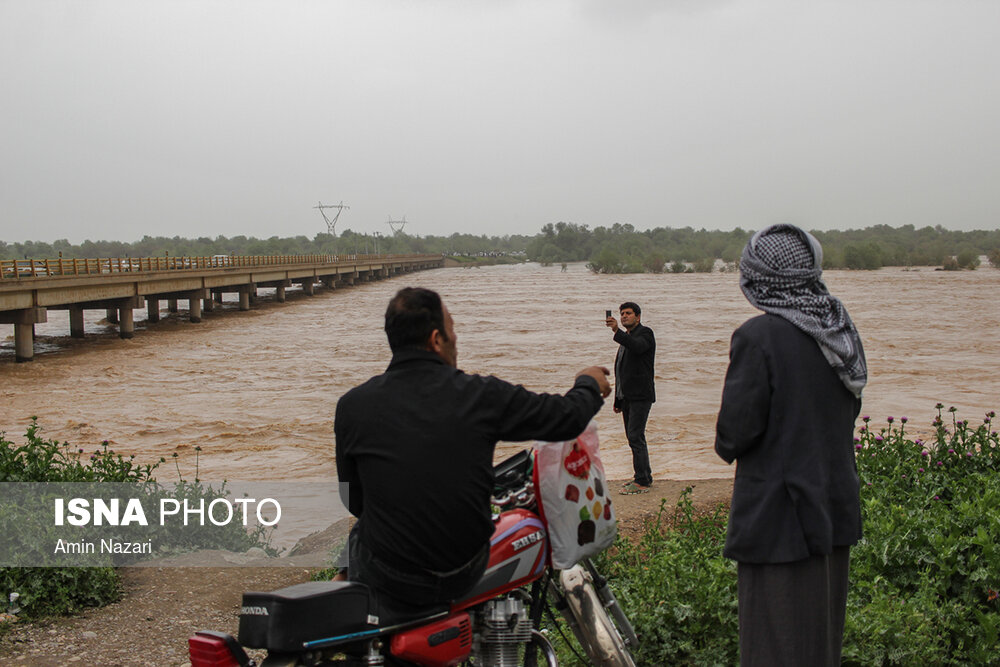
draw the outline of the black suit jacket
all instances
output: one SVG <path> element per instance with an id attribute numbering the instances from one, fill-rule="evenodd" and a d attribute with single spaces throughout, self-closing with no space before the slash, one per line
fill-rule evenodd
<path id="1" fill-rule="evenodd" d="M 854 545 L 861 537 L 859 486 L 853 443 L 854 423 L 860 409 L 860 400 L 847 389 L 830 366 L 815 340 L 782 318 L 767 313 L 747 321 L 732 334 L 730 358 L 717 425 L 716 451 L 726 462 L 738 461 L 724 555 L 743 563 L 782 563 L 830 553 L 835 546 Z"/>
<path id="2" fill-rule="evenodd" d="M 405 572 L 451 571 L 467 563 L 487 544 L 494 529 L 489 498 L 493 489 L 493 458 L 496 441 L 563 440 L 579 436 L 603 403 L 596 379 L 581 375 L 566 395 L 536 394 L 496 378 L 467 374 L 444 363 L 437 354 L 421 350 L 397 350 L 386 372 L 347 392 L 337 402 L 334 427 L 338 476 L 348 509 L 359 519 L 359 536 L 363 544 L 382 561 Z"/>
<path id="3" fill-rule="evenodd" d="M 624 401 L 644 401 L 655 402 L 654 369 L 654 361 L 656 344 L 653 331 L 640 323 L 630 333 L 621 327 L 614 335 L 614 341 L 621 345 L 620 360 L 616 361 L 616 394 L 615 406 L 618 406 L 618 389 L 622 389 Z"/>

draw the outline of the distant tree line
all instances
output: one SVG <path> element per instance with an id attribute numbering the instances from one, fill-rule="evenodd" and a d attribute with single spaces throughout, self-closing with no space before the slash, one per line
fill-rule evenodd
<path id="1" fill-rule="evenodd" d="M 731 231 L 695 230 L 691 228 L 660 228 L 638 231 L 630 224 L 616 224 L 591 230 L 586 225 L 560 222 L 545 225 L 539 234 L 530 240 L 526 249 L 528 258 L 543 262 L 588 261 L 591 268 L 600 273 L 712 271 L 718 260 L 728 264 L 736 263 L 752 232 L 737 228 Z M 963 232 L 947 230 L 940 226 L 917 229 L 911 225 L 894 228 L 883 224 L 859 230 L 811 232 L 822 242 L 824 253 L 823 268 L 875 269 L 885 266 L 939 266 L 949 269 L 975 269 L 979 264 L 981 255 L 987 256 L 994 267 L 1000 267 L 1000 230 Z"/>
<path id="2" fill-rule="evenodd" d="M 712 271 L 718 263 L 734 264 L 752 232 L 738 228 L 730 231 L 695 230 L 690 227 L 637 230 L 629 223 L 594 228 L 570 222 L 547 223 L 535 236 L 518 235 L 494 236 L 455 233 L 449 236 L 414 236 L 407 234 L 362 234 L 349 229 L 336 236 L 321 232 L 311 239 L 305 236 L 258 238 L 242 236 L 189 239 L 145 236 L 137 242 L 87 241 L 77 245 L 68 241 L 8 243 L 0 241 L 0 258 L 70 258 L 241 255 L 374 254 L 407 254 L 418 253 L 475 256 L 513 255 L 544 263 L 584 261 L 597 273 Z M 940 226 L 926 227 L 879 225 L 858 230 L 813 232 L 824 247 L 824 268 L 875 269 L 885 266 L 938 266 L 948 269 L 975 269 L 984 255 L 994 267 L 1000 267 L 1000 231 L 949 231 Z"/>
<path id="3" fill-rule="evenodd" d="M 81 258 L 183 256 L 243 255 L 247 256 L 282 255 L 389 254 L 415 254 L 476 255 L 493 253 L 522 254 L 531 236 L 518 235 L 501 237 L 455 233 L 449 236 L 412 236 L 404 233 L 383 235 L 362 234 L 348 229 L 337 236 L 321 232 L 311 239 L 305 236 L 258 238 L 243 236 L 187 239 L 176 236 L 171 238 L 145 236 L 136 242 L 106 241 L 85 241 L 77 246 L 64 239 L 50 243 L 31 241 L 20 243 L 0 242 L 0 258 L 8 259 L 29 258 Z"/>

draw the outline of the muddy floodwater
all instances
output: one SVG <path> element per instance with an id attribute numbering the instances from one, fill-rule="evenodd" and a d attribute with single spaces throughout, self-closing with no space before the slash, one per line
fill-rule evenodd
<path id="1" fill-rule="evenodd" d="M 195 446 L 201 446 L 199 477 L 209 480 L 328 480 L 335 477 L 333 414 L 337 399 L 350 388 L 385 369 L 390 356 L 382 329 L 385 304 L 397 289 L 411 284 L 439 290 L 456 319 L 460 367 L 468 372 L 492 374 L 536 391 L 564 393 L 578 370 L 593 363 L 612 367 L 616 349 L 603 315 L 627 299 L 641 304 L 643 322 L 656 332 L 656 396 L 647 431 L 655 479 L 688 479 L 731 476 L 732 472 L 711 450 L 732 329 L 757 313 L 741 296 L 736 273 L 596 276 L 579 263 L 562 268 L 527 264 L 466 269 L 437 269 L 307 297 L 291 289 L 287 304 L 274 303 L 266 290 L 251 312 L 241 313 L 229 302 L 196 325 L 186 321 L 183 310 L 149 326 L 139 318 L 135 338 L 121 341 L 101 311 L 87 311 L 86 340 L 70 339 L 67 312 L 50 311 L 48 323 L 38 325 L 35 362 L 16 365 L 13 356 L 13 326 L 0 325 L 0 429 L 18 443 L 32 415 L 37 415 L 46 435 L 90 452 L 106 439 L 113 449 L 149 463 L 167 456 L 169 468 L 157 477 L 170 481 L 173 452 L 184 477 L 194 477 Z M 865 342 L 871 374 L 862 412 L 883 423 L 886 416 L 908 416 L 913 429 L 928 431 L 938 402 L 959 408 L 959 416 L 978 424 L 987 410 L 1000 408 L 1000 271 L 985 267 L 971 273 L 887 268 L 874 272 L 830 271 L 824 275 L 831 292 L 843 299 Z M 619 419 L 606 404 L 597 417 L 604 461 L 610 478 L 629 478 L 632 466 Z M 516 451 L 519 445 L 503 443 L 497 457 Z"/>

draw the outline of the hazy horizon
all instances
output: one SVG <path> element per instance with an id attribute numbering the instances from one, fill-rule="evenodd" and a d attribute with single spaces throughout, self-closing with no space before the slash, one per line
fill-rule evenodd
<path id="1" fill-rule="evenodd" d="M 75 241 L 66 238 L 50 239 L 41 239 L 35 238 L 11 240 L 0 239 L 9 245 L 28 243 L 44 243 L 51 244 L 55 242 L 67 241 L 74 246 L 78 246 L 87 241 L 95 243 L 141 243 L 143 236 L 134 239 L 120 238 L 91 238 Z M 433 237 L 446 238 L 455 234 L 469 234 L 501 239 L 506 237 L 523 236 L 530 238 L 539 234 L 543 231 L 540 229 L 531 234 L 511 233 L 493 233 L 488 230 L 480 232 L 455 232 L 444 234 L 407 234 L 419 238 Z M 223 235 L 225 234 L 192 236 L 158 234 L 148 234 L 152 238 L 171 238 L 177 237 L 183 240 L 194 241 L 204 238 L 214 241 L 220 237 L 231 239 L 240 234 Z M 272 238 L 284 239 L 305 236 L 310 242 L 315 241 L 317 236 L 327 232 L 317 232 L 316 234 L 276 235 L 266 236 L 242 235 L 249 239 L 266 241 Z M 993 229 L 981 229 L 963 230 L 948 228 L 942 225 L 943 230 L 950 232 L 991 232 L 1000 231 L 1000 226 Z M 363 235 L 372 233 L 345 227 L 344 230 L 337 229 L 338 238 L 348 231 Z M 838 231 L 843 232 L 864 231 L 864 228 L 848 228 L 846 229 L 820 230 L 818 231 Z M 737 227 L 726 230 L 693 229 L 694 232 L 733 231 Z M 756 228 L 741 227 L 748 234 L 756 230 Z M 649 231 L 656 228 L 640 229 L 633 230 L 638 233 Z M 806 227 L 807 231 L 813 232 L 817 229 Z M 915 231 L 922 228 L 916 226 Z"/>
<path id="2" fill-rule="evenodd" d="M 407 217 L 407 232 L 417 236 L 537 234 L 546 223 L 568 222 L 595 227 L 630 223 L 636 228 L 755 229 L 774 222 L 791 222 L 813 231 L 913 224 L 964 231 L 1000 229 L 1000 83 L 995 73 L 1000 4 L 971 0 L 819 0 L 807 4 L 786 0 L 555 0 L 494 3 L 483 0 L 363 1 L 279 0 L 5 0 L 0 3 L 0 77 L 5 121 L 0 128 L 0 240 L 136 241 L 144 237 L 309 237 L 327 230 L 316 204 L 347 204 L 336 230 L 390 234 L 387 220 Z"/>

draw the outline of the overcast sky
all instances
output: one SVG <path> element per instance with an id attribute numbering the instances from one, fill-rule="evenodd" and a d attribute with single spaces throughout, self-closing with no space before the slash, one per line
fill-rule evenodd
<path id="1" fill-rule="evenodd" d="M 1000 228 L 1000 1 L 978 0 L 0 0 L 0 240 L 136 240 L 144 236 L 309 236 L 326 230 L 315 204 L 347 203 L 337 229 L 390 233 L 385 221 L 406 216 L 411 234 L 536 234 L 548 222 L 732 229 L 788 220 L 814 230 L 914 223 L 966 230 Z"/>

